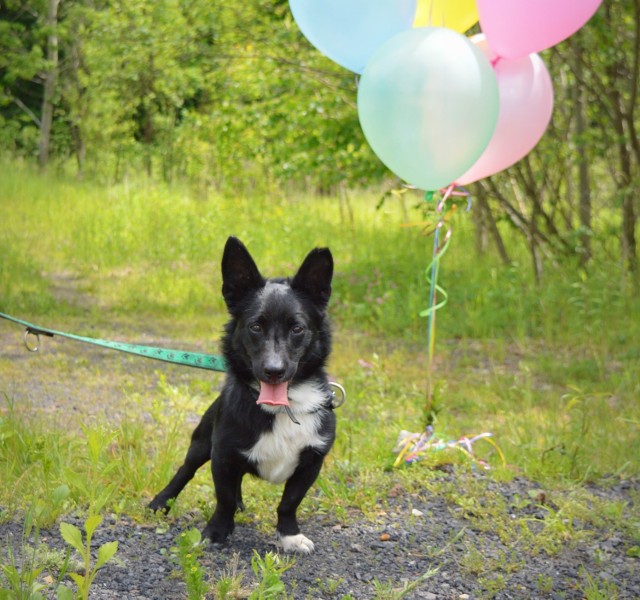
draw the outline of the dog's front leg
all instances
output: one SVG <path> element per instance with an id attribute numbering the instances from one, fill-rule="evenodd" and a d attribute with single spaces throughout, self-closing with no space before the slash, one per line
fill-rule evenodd
<path id="1" fill-rule="evenodd" d="M 234 516 L 236 511 L 244 509 L 241 498 L 241 484 L 244 473 L 239 469 L 238 465 L 220 461 L 214 458 L 212 462 L 212 472 L 215 489 L 217 505 L 213 515 L 207 524 L 202 535 L 213 543 L 223 543 L 234 530 Z"/>
<path id="2" fill-rule="evenodd" d="M 299 467 L 286 482 L 282 498 L 277 510 L 278 517 L 277 530 L 277 536 L 278 544 L 287 552 L 294 552 L 306 554 L 313 552 L 314 548 L 313 542 L 301 533 L 297 520 L 296 513 L 299 506 L 309 489 L 316 479 L 321 469 L 324 457 L 311 449 L 307 449 L 302 453 Z"/>

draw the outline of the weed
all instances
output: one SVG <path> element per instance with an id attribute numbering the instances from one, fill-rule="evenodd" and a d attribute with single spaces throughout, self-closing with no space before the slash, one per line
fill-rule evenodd
<path id="1" fill-rule="evenodd" d="M 488 598 L 493 598 L 500 592 L 506 588 L 506 582 L 504 576 L 500 574 L 484 577 L 480 577 L 478 581 L 484 592 L 483 597 Z"/>
<path id="2" fill-rule="evenodd" d="M 99 569 L 112 559 L 118 548 L 118 541 L 107 542 L 98 548 L 96 562 L 92 565 L 92 556 L 91 541 L 96 530 L 102 521 L 102 517 L 95 515 L 89 517 L 84 521 L 85 543 L 80 529 L 69 523 L 60 523 L 60 532 L 65 542 L 79 553 L 82 559 L 84 568 L 84 574 L 74 573 L 69 574 L 77 586 L 77 597 L 88 600 L 90 589 Z M 73 595 L 69 589 L 61 586 L 58 591 L 58 597 L 62 600 L 72 599 Z"/>
<path id="3" fill-rule="evenodd" d="M 469 547 L 466 552 L 460 560 L 460 568 L 466 572 L 477 576 L 487 571 L 488 567 L 488 562 L 485 557 L 484 553 L 473 547 Z"/>
<path id="4" fill-rule="evenodd" d="M 536 584 L 539 591 L 544 594 L 549 594 L 553 589 L 553 580 L 551 576 L 546 575 L 542 574 L 538 574 Z"/>
<path id="5" fill-rule="evenodd" d="M 18 562 L 13 545 L 9 539 L 6 544 L 8 559 L 7 564 L 0 564 L 0 581 L 4 582 L 0 590 L 0 598 L 5 599 L 14 598 L 20 600 L 39 600 L 45 597 L 42 592 L 45 586 L 38 582 L 38 578 L 44 567 L 35 565 L 35 549 L 39 536 L 38 528 L 34 526 L 32 513 L 28 510 L 24 523 L 20 544 L 21 548 L 20 553 L 22 559 Z M 28 541 L 33 532 L 34 538 L 34 543 L 30 550 Z"/>
<path id="6" fill-rule="evenodd" d="M 584 595 L 585 600 L 616 600 L 619 596 L 618 591 L 618 587 L 612 582 L 604 580 L 600 582 L 590 575 L 584 567 L 581 567 L 579 572 L 584 582 L 580 585 L 580 589 Z"/>
<path id="7" fill-rule="evenodd" d="M 569 546 L 588 542 L 592 535 L 590 531 L 574 527 L 573 512 L 573 502 L 567 501 L 557 510 L 550 506 L 541 506 L 540 509 L 544 512 L 543 527 L 536 539 L 536 546 L 550 555 L 555 554 L 569 544 Z"/>
<path id="8" fill-rule="evenodd" d="M 240 557 L 236 552 L 232 557 L 223 574 L 213 585 L 213 592 L 216 600 L 237 600 L 241 598 L 245 598 L 249 595 L 243 586 L 243 575 L 239 570 L 239 563 Z"/>
<path id="9" fill-rule="evenodd" d="M 405 581 L 401 588 L 395 587 L 391 582 L 381 583 L 377 579 L 373 581 L 374 593 L 373 600 L 400 600 L 406 597 L 414 591 L 427 580 L 431 578 L 438 572 L 438 568 L 432 568 L 412 581 Z"/>
<path id="10" fill-rule="evenodd" d="M 256 550 L 254 552 L 251 562 L 252 569 L 258 581 L 258 584 L 251 594 L 250 600 L 266 600 L 287 599 L 287 594 L 285 585 L 280 576 L 296 563 L 292 558 L 283 558 L 276 554 L 268 551 L 262 558 Z"/>
<path id="11" fill-rule="evenodd" d="M 69 567 L 70 549 L 65 553 L 51 548 L 40 542 L 40 530 L 38 526 L 37 507 L 32 505 L 25 513 L 21 538 L 17 550 L 12 538 L 5 540 L 6 562 L 0 565 L 0 599 L 15 600 L 39 600 L 45 597 L 47 588 L 51 587 L 59 589 L 59 584 L 66 575 Z M 42 583 L 41 576 L 45 570 L 58 573 L 57 581 L 47 584 Z"/>
<path id="12" fill-rule="evenodd" d="M 170 549 L 181 570 L 181 575 L 185 583 L 189 600 L 199 600 L 205 596 L 209 589 L 209 585 L 205 582 L 205 573 L 200 561 L 203 552 L 201 534 L 199 530 L 192 528 L 181 533 L 177 539 L 177 545 Z"/>
<path id="13" fill-rule="evenodd" d="M 338 579 L 330 579 L 324 580 L 317 579 L 316 583 L 318 590 L 325 595 L 331 596 L 335 596 L 343 580 L 342 577 Z"/>

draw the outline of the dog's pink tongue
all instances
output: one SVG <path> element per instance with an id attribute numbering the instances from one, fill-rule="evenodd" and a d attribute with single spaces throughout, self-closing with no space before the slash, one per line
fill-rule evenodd
<path id="1" fill-rule="evenodd" d="M 272 406 L 289 406 L 288 395 L 287 396 L 288 388 L 288 383 L 286 382 L 279 384 L 270 384 L 260 381 L 260 393 L 257 402 L 259 404 L 266 404 Z"/>

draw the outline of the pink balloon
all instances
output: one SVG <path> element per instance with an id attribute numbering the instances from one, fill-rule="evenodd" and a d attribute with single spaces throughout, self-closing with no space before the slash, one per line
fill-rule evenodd
<path id="1" fill-rule="evenodd" d="M 481 156 L 469 170 L 456 180 L 456 184 L 465 185 L 503 170 L 517 162 L 532 150 L 541 138 L 550 121 L 553 108 L 553 87 L 549 73 L 541 58 L 536 54 L 514 60 L 498 58 L 493 54 L 483 35 L 476 35 L 471 41 L 484 51 L 490 61 L 494 62 L 494 68 L 498 82 L 500 105 L 497 125 L 491 140 Z"/>
<path id="2" fill-rule="evenodd" d="M 499 56 L 509 58 L 518 58 L 550 47 L 562 41 L 580 29 L 595 13 L 602 0 L 477 0 L 480 24 L 490 46 Z"/>

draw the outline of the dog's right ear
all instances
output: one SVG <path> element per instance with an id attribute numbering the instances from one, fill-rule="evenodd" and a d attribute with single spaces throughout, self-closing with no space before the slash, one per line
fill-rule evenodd
<path id="1" fill-rule="evenodd" d="M 222 276 L 223 280 L 222 293 L 229 310 L 233 313 L 235 308 L 248 293 L 264 286 L 265 280 L 260 273 L 253 259 L 244 245 L 238 238 L 232 236 L 227 239 L 222 258 Z"/>

